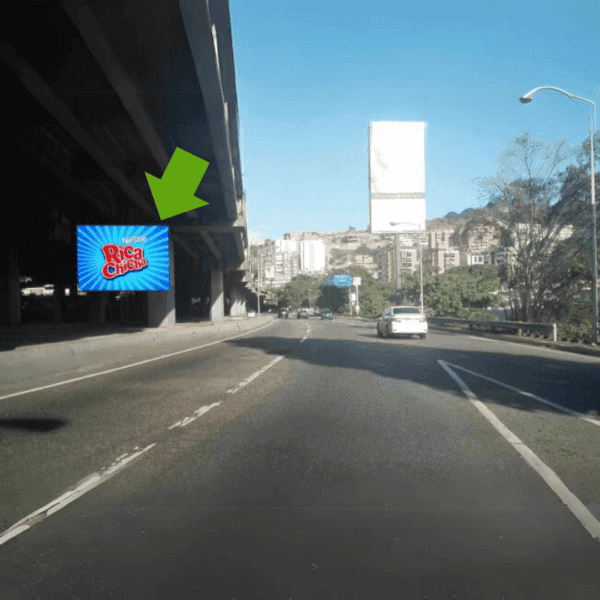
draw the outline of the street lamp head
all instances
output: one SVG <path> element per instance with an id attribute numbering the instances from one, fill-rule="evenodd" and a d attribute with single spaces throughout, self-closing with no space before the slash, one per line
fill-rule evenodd
<path id="1" fill-rule="evenodd" d="M 524 104 L 527 104 L 531 102 L 532 100 L 532 98 L 527 95 L 524 96 L 519 98 L 519 101 Z"/>

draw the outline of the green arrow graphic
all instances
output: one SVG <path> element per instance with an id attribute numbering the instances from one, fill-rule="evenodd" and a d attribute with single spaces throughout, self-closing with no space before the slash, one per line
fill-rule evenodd
<path id="1" fill-rule="evenodd" d="M 147 172 L 146 176 L 161 220 L 181 214 L 210 203 L 194 197 L 194 195 L 210 163 L 177 147 L 161 179 L 155 177 Z"/>

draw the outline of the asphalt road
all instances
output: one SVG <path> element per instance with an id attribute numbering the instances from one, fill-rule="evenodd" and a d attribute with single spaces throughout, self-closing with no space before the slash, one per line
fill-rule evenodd
<path id="1" fill-rule="evenodd" d="M 600 361 L 594 358 L 472 337 L 460 333 L 431 331 L 427 339 L 378 339 L 373 324 L 352 320 L 279 320 L 256 332 L 222 334 L 223 341 L 194 350 L 58 386 L 0 399 L 0 599 L 137 599 L 294 600 L 315 599 L 598 600 L 600 594 L 600 475 L 600 420 L 593 416 L 600 408 Z M 41 386 L 34 377 L 0 390 L 0 396 Z M 144 347 L 134 357 L 116 353 L 113 362 L 122 366 L 143 360 Z M 161 347 L 165 354 L 194 346 L 184 340 Z M 47 382 L 61 382 L 57 363 L 55 373 L 43 372 Z M 160 357 L 161 348 L 154 345 L 146 356 Z"/>

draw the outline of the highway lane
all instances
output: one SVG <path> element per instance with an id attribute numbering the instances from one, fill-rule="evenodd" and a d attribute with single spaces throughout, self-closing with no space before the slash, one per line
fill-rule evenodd
<path id="1" fill-rule="evenodd" d="M 170 341 L 124 349 L 120 346 L 113 349 L 114 357 L 108 360 L 102 355 L 111 353 L 111 347 L 101 348 L 91 356 L 84 355 L 77 361 L 85 366 L 83 372 L 74 372 L 71 356 L 65 356 L 67 374 L 61 377 L 59 360 L 45 361 L 46 372 L 48 362 L 56 368 L 42 380 L 37 377 L 29 387 L 23 380 L 7 385 L 11 393 L 34 389 L 38 391 L 0 400 L 0 426 L 1 444 L 0 479 L 3 483 L 0 504 L 0 532 L 61 494 L 91 474 L 112 464 L 115 459 L 150 444 L 170 426 L 191 415 L 202 406 L 209 406 L 224 397 L 224 392 L 263 366 L 264 354 L 216 343 L 220 336 L 211 335 L 199 340 Z M 99 376 L 39 390 L 46 382 L 53 384 L 98 372 Z M 221 340 L 239 336 L 236 331 L 220 335 Z M 199 346 L 205 347 L 172 356 L 168 354 Z M 143 364 L 116 371 L 110 370 L 139 362 Z M 94 357 L 104 365 L 94 368 Z M 166 357 L 146 363 L 142 361 L 161 356 Z"/>
<path id="2" fill-rule="evenodd" d="M 2 445 L 3 510 L 10 525 L 125 453 L 156 444 L 122 471 L 56 513 L 0 546 L 0 587 L 8 598 L 365 598 L 597 598 L 600 591 L 600 547 L 554 492 L 477 410 L 438 361 L 444 361 L 494 414 L 546 463 L 598 519 L 600 427 L 501 386 L 501 382 L 567 407 L 592 411 L 599 377 L 596 359 L 488 343 L 455 333 L 431 332 L 428 339 L 379 340 L 372 325 L 353 321 L 311 321 L 280 321 L 259 332 L 190 353 L 36 394 L 5 400 L 3 413 L 44 413 L 69 424 L 46 434 L 5 430 Z M 184 427 L 168 428 L 203 406 L 212 408 Z"/>

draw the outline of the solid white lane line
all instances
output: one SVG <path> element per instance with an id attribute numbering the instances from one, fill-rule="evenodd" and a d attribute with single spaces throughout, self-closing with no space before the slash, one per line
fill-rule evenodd
<path id="1" fill-rule="evenodd" d="M 269 363 L 264 367 L 243 381 L 234 388 L 230 389 L 226 393 L 234 394 L 235 393 L 252 381 L 268 369 L 285 357 L 283 355 L 276 358 Z"/>
<path id="2" fill-rule="evenodd" d="M 489 422 L 540 476 L 580 522 L 586 530 L 596 541 L 600 542 L 600 523 L 574 494 L 567 488 L 554 471 L 547 466 L 544 462 L 501 422 L 485 404 L 478 400 L 468 387 L 452 370 L 443 360 L 438 360 L 438 362 L 459 386 L 472 403 Z"/>
<path id="3" fill-rule="evenodd" d="M 471 339 L 473 339 L 479 341 L 483 340 L 485 341 L 489 341 L 494 343 L 498 343 L 504 341 L 502 340 L 496 340 L 484 337 L 470 336 L 466 336 L 469 337 Z"/>
<path id="4" fill-rule="evenodd" d="M 2 400 L 17 396 L 67 384 L 125 369 L 131 368 L 137 366 L 158 360 L 196 350 L 237 338 L 253 333 L 271 325 L 274 321 L 260 328 L 245 332 L 239 335 L 227 338 L 185 350 L 175 352 L 124 366 L 115 368 L 100 372 L 48 385 L 9 394 L 4 396 L 0 396 L 0 400 Z"/>
<path id="5" fill-rule="evenodd" d="M 15 537 L 35 524 L 61 509 L 89 491 L 109 479 L 142 454 L 157 444 L 151 444 L 144 449 L 124 459 L 121 457 L 114 462 L 108 469 L 100 473 L 95 473 L 85 479 L 74 489 L 67 492 L 43 507 L 35 511 L 17 523 L 0 535 L 0 545 Z"/>
<path id="6" fill-rule="evenodd" d="M 550 401 L 530 393 L 526 392 L 502 382 L 469 370 L 461 366 L 449 363 L 445 363 L 454 368 L 462 370 L 468 373 L 486 380 L 511 390 L 518 393 L 564 412 L 572 415 L 597 426 L 600 426 L 600 421 L 587 417 L 578 412 L 572 410 L 554 403 Z"/>
<path id="7" fill-rule="evenodd" d="M 168 428 L 170 430 L 176 427 L 183 427 L 192 422 L 211 409 L 220 405 L 220 402 L 216 402 L 211 405 L 202 407 L 194 412 L 194 416 L 190 417 L 187 417 L 180 421 L 174 424 Z"/>

